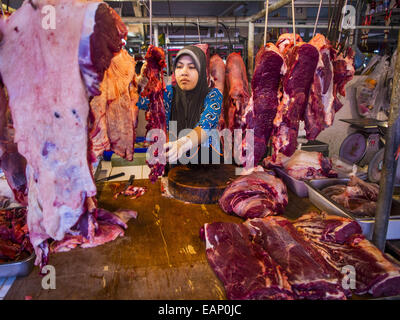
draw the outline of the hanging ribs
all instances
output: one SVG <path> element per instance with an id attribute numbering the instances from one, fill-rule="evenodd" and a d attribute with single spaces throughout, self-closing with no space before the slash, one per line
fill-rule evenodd
<path id="1" fill-rule="evenodd" d="M 148 82 L 141 94 L 149 99 L 149 108 L 146 114 L 146 119 L 148 122 L 146 126 L 147 133 L 148 132 L 153 129 L 157 129 L 162 131 L 166 138 L 166 118 L 165 109 L 163 101 L 163 93 L 165 89 L 165 85 L 163 79 L 163 70 L 166 66 L 164 51 L 160 48 L 150 45 L 145 57 L 147 65 L 144 71 L 144 75 L 148 80 Z M 148 165 L 151 170 L 149 178 L 153 183 L 157 180 L 157 178 L 163 174 L 165 165 L 153 158 L 151 164 L 148 160 Z M 149 157 L 159 157 L 159 150 L 155 150 L 153 154 Z M 154 143 L 159 139 L 158 135 L 153 136 Z M 152 149 L 150 145 L 149 151 L 150 153 Z"/>

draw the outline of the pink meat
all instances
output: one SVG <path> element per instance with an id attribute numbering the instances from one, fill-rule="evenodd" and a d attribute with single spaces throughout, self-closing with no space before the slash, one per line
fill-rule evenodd
<path id="1" fill-rule="evenodd" d="M 337 95 L 339 94 L 345 97 L 345 86 L 353 77 L 355 72 L 354 63 L 354 53 L 351 48 L 348 48 L 346 57 L 344 57 L 343 53 L 336 55 L 333 63 L 334 71 L 334 88 L 333 88 L 335 100 L 334 105 L 335 112 L 339 111 L 343 105 L 340 101 Z"/>
<path id="2" fill-rule="evenodd" d="M 27 183 L 25 174 L 26 166 L 26 159 L 18 152 L 17 145 L 14 141 L 14 131 L 10 111 L 8 107 L 8 101 L 5 94 L 5 88 L 0 86 L 0 165 L 3 171 L 7 181 L 13 193 L 16 200 L 23 205 L 27 205 Z"/>
<path id="3" fill-rule="evenodd" d="M 135 60 L 124 50 L 122 50 L 112 58 L 109 68 L 105 71 L 103 80 L 100 86 L 101 95 L 95 97 L 91 100 L 90 104 L 92 116 L 92 123 L 89 136 L 92 141 L 92 149 L 98 157 L 104 150 L 112 150 L 118 155 L 130 161 L 133 161 L 134 148 L 134 144 L 136 136 L 136 132 L 138 109 L 136 105 L 138 99 L 138 95 L 135 80 Z"/>

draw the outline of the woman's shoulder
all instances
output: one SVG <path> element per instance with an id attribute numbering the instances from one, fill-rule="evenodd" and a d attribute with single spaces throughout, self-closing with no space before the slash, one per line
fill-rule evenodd
<path id="1" fill-rule="evenodd" d="M 207 95 L 207 99 L 216 100 L 222 100 L 222 94 L 219 89 L 215 88 L 212 88 Z"/>

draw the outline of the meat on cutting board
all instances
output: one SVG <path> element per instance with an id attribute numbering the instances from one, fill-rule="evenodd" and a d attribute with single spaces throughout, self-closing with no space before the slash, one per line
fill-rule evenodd
<path id="1" fill-rule="evenodd" d="M 315 46 L 305 43 L 296 44 L 296 46 L 289 50 L 286 56 L 291 55 L 287 60 L 288 71 L 284 77 L 283 82 L 283 95 L 275 118 L 273 122 L 274 126 L 274 130 L 272 142 L 273 142 L 275 156 L 280 152 L 290 157 L 295 151 L 297 146 L 297 139 L 299 127 L 299 121 L 303 119 L 309 96 L 310 88 L 314 78 L 315 71 L 319 58 L 319 52 Z"/>
<path id="2" fill-rule="evenodd" d="M 96 156 L 102 154 L 104 150 L 111 150 L 121 157 L 126 158 L 129 162 L 133 160 L 135 137 L 136 139 L 136 132 L 138 109 L 136 105 L 138 98 L 137 88 L 135 80 L 135 60 L 124 50 L 122 50 L 112 58 L 109 68 L 105 72 L 100 88 L 101 94 L 92 98 L 90 103 L 90 107 L 92 118 L 89 134 L 92 144 L 92 148 Z"/>
<path id="3" fill-rule="evenodd" d="M 265 154 L 273 126 L 273 122 L 276 115 L 281 93 L 279 90 L 282 76 L 286 73 L 286 65 L 283 57 L 273 43 L 268 43 L 265 47 L 261 48 L 257 53 L 255 69 L 251 84 L 252 84 L 252 97 L 245 110 L 245 127 L 249 130 L 254 130 L 254 165 L 256 166 Z M 246 138 L 243 143 L 246 144 Z"/>
<path id="4" fill-rule="evenodd" d="M 376 248 L 372 243 L 365 239 L 357 222 L 343 217 L 336 216 L 312 212 L 303 216 L 295 221 L 294 225 L 301 235 L 321 253 L 327 263 L 342 273 L 343 267 L 350 266 L 355 269 L 356 285 L 354 292 L 360 295 L 368 293 L 376 297 L 400 295 L 400 266 L 389 259 L 390 258 Z"/>
<path id="5" fill-rule="evenodd" d="M 225 122 L 225 127 L 231 130 L 242 128 L 242 118 L 245 109 L 249 101 L 250 97 L 246 67 L 240 54 L 234 52 L 229 55 L 226 61 L 225 78 L 224 107 L 223 106 Z"/>
<path id="6" fill-rule="evenodd" d="M 226 213 L 235 214 L 243 218 L 249 218 L 264 217 L 270 215 L 275 215 L 283 212 L 288 202 L 287 190 L 285 184 L 278 178 L 266 172 L 254 172 L 252 173 L 241 177 L 231 182 L 225 190 L 219 201 L 219 204 Z"/>
<path id="7" fill-rule="evenodd" d="M 271 258 L 262 246 L 252 241 L 253 236 L 250 229 L 243 224 L 215 222 L 204 226 L 204 231 L 206 246 L 206 255 L 210 265 L 218 277 L 224 285 L 227 298 L 234 300 L 259 300 L 263 299 L 280 300 L 292 300 L 294 296 L 293 292 L 287 278 L 286 272 L 275 262 Z"/>
<path id="8" fill-rule="evenodd" d="M 144 76 L 149 80 L 141 95 L 149 99 L 149 108 L 146 114 L 146 119 L 148 122 L 146 126 L 147 133 L 154 128 L 162 131 L 166 137 L 166 118 L 165 109 L 163 101 L 163 93 L 165 89 L 165 85 L 163 79 L 163 70 L 166 66 L 165 55 L 163 49 L 150 45 L 145 57 L 147 64 L 147 66 L 144 71 Z M 163 174 L 165 165 L 160 161 L 156 160 L 159 155 L 158 150 L 154 150 L 152 156 L 154 155 L 153 163 L 147 162 L 151 170 L 148 178 L 153 182 L 157 181 L 157 178 Z M 153 137 L 154 143 L 159 138 L 157 134 Z M 152 152 L 152 147 L 151 145 L 148 152 Z"/>

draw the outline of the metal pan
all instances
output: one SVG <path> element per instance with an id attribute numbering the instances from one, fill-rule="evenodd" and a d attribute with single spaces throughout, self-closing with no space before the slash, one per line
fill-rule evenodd
<path id="1" fill-rule="evenodd" d="M 35 255 L 33 252 L 29 257 L 23 260 L 15 262 L 5 263 L 0 263 L 0 277 L 24 277 L 29 275 L 34 267 Z"/>
<path id="2" fill-rule="evenodd" d="M 353 214 L 341 205 L 337 203 L 322 193 L 321 190 L 326 187 L 338 184 L 343 184 L 347 185 L 349 178 L 343 178 L 339 179 L 326 179 L 307 181 L 304 182 L 308 189 L 308 195 L 311 202 L 321 210 L 327 212 L 327 213 L 341 216 L 355 220 L 359 223 L 366 238 L 370 240 L 372 239 L 373 230 L 375 219 L 374 217 L 360 217 Z M 400 214 L 392 211 L 389 221 L 387 235 L 388 240 L 400 239 Z M 400 204 L 395 200 L 393 200 L 394 205 L 398 206 Z"/>

